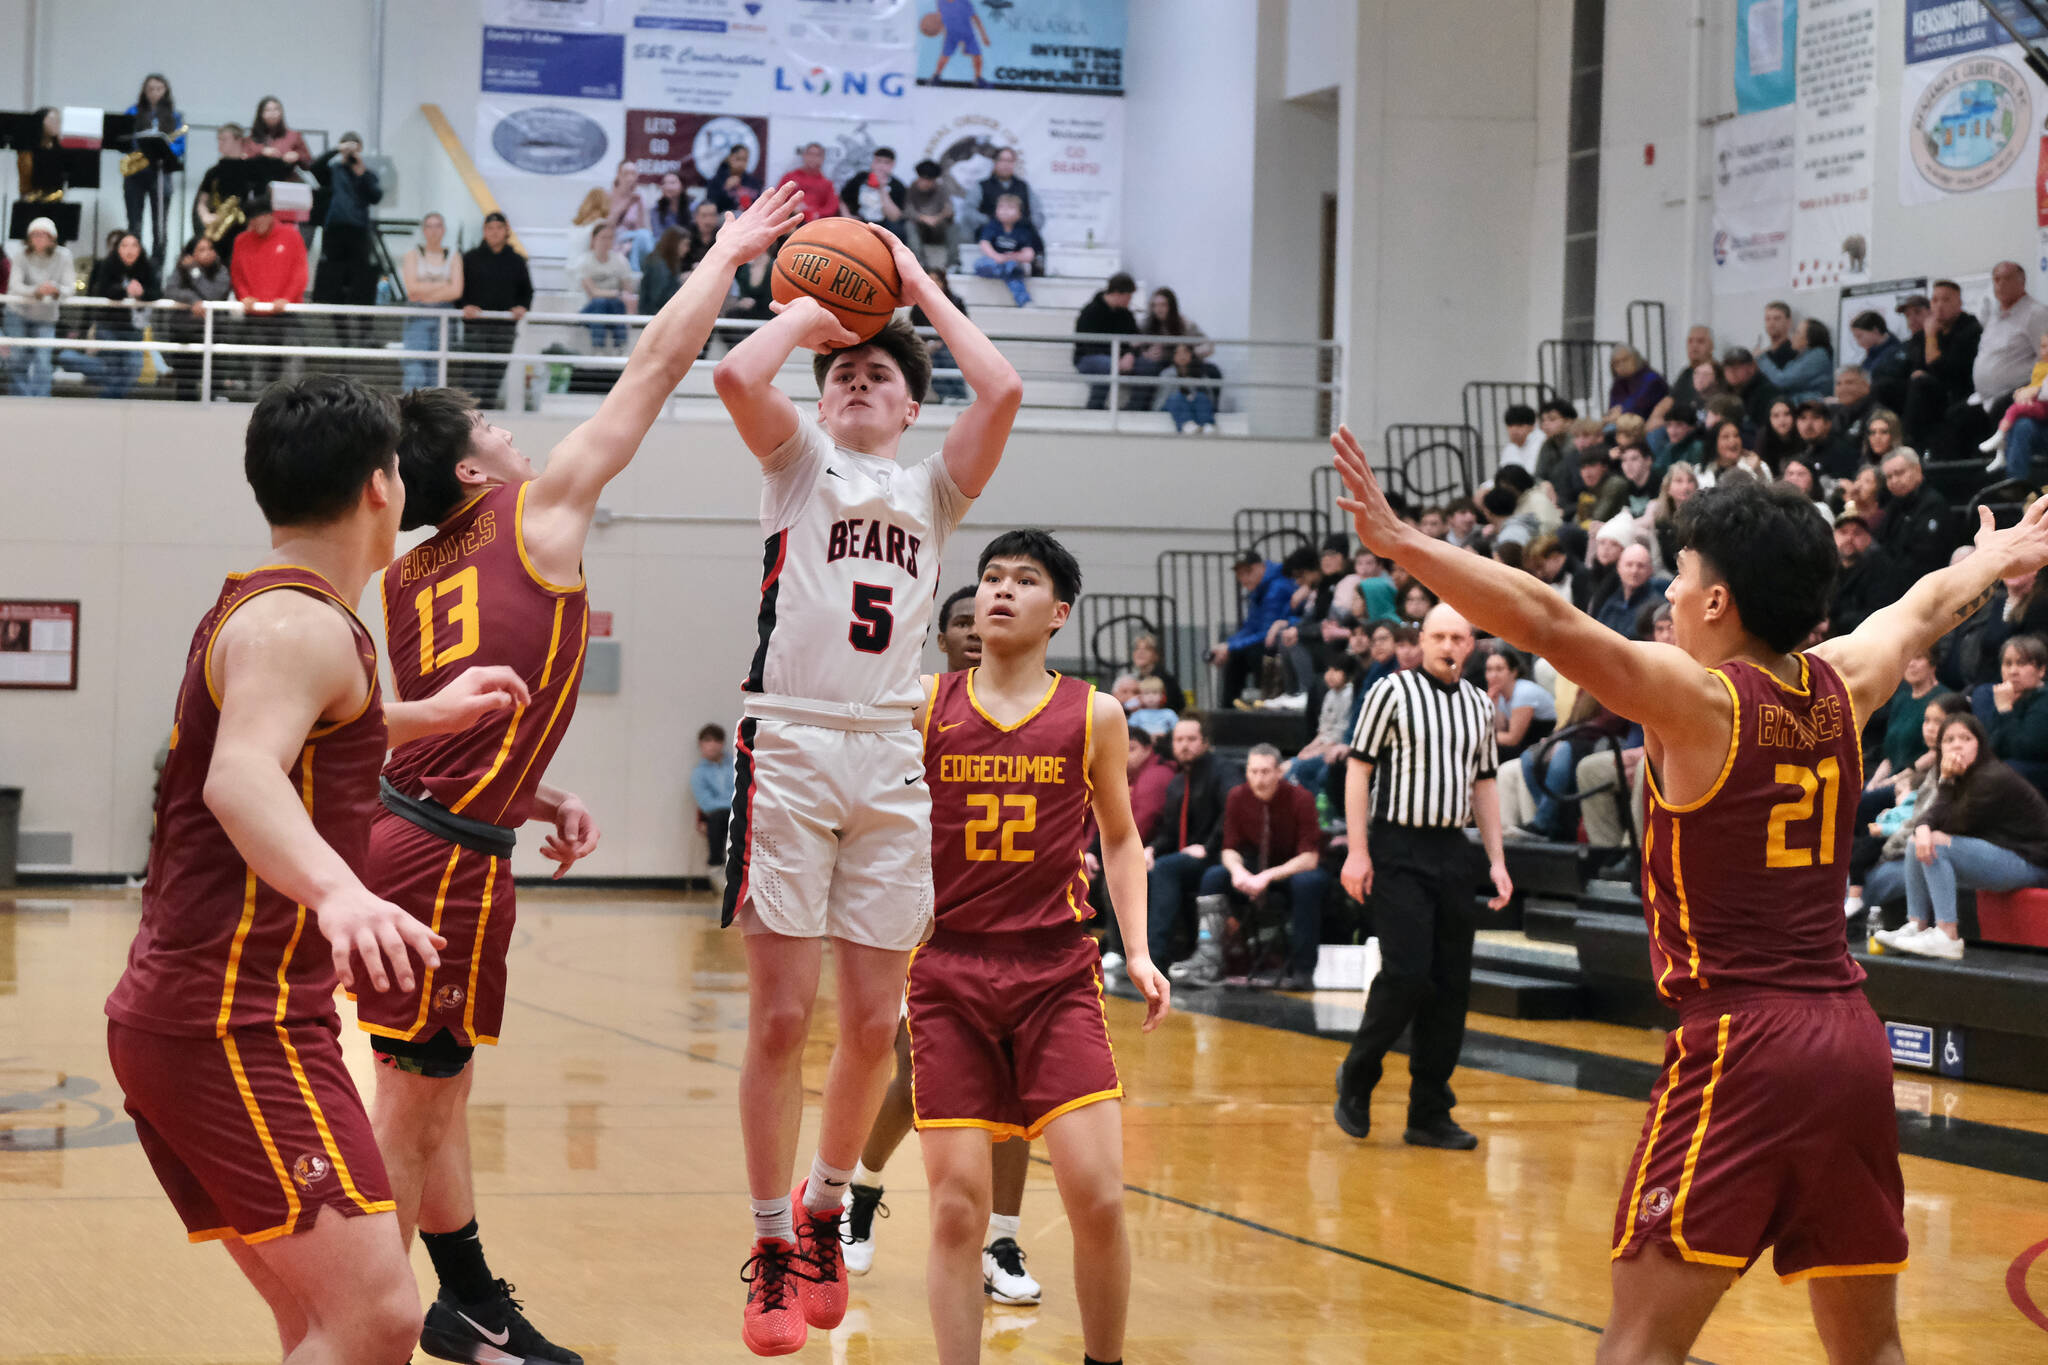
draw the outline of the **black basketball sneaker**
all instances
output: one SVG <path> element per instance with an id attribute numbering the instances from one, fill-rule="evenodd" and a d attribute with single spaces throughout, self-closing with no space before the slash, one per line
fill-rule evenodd
<path id="1" fill-rule="evenodd" d="M 445 1297 L 436 1300 L 426 1311 L 420 1342 L 423 1352 L 440 1360 L 485 1365 L 583 1365 L 582 1356 L 551 1343 L 522 1316 L 520 1303 L 512 1297 L 514 1286 L 502 1279 L 495 1281 L 496 1296 L 481 1303 L 460 1303 Z"/>

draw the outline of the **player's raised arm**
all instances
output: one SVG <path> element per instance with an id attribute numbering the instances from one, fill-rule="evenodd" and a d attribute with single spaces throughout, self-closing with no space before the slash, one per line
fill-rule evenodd
<path id="1" fill-rule="evenodd" d="M 1958 563 L 1919 579 L 1900 600 L 1872 614 L 1851 634 L 1827 641 L 1813 651 L 1836 668 L 1850 688 L 1859 712 L 1867 717 L 1894 694 L 1907 662 L 1972 616 L 1990 596 L 1999 579 L 2034 573 L 2048 563 L 2048 498 L 2035 499 L 2014 527 L 1997 529 L 1990 508 L 1981 508 L 1974 552 Z"/>
<path id="2" fill-rule="evenodd" d="M 1614 711 L 1655 731 L 1702 723 L 1702 716 L 1726 715 L 1726 693 L 1712 675 L 1676 646 L 1627 641 L 1568 603 L 1535 576 L 1422 534 L 1397 518 L 1369 469 L 1363 450 L 1347 427 L 1332 436 L 1338 469 L 1352 495 L 1338 504 L 1351 512 L 1361 541 L 1378 556 L 1397 562 L 1475 626 L 1545 660 Z"/>
<path id="3" fill-rule="evenodd" d="M 1120 704 L 1112 697 L 1100 693 L 1093 698 L 1092 725 L 1095 737 L 1089 775 L 1092 788 L 1092 805 L 1099 831 L 1104 874 L 1126 951 L 1125 974 L 1147 1003 L 1144 1031 L 1152 1031 L 1170 1010 L 1170 984 L 1149 957 L 1147 921 L 1147 871 L 1144 848 L 1131 810 L 1128 783 L 1128 721 Z"/>
<path id="4" fill-rule="evenodd" d="M 354 714 L 370 686 L 350 628 L 332 608 L 300 592 L 265 593 L 232 615 L 212 644 L 211 675 L 221 695 L 218 727 L 203 799 L 255 876 L 288 898 L 314 910 L 344 985 L 354 986 L 351 953 L 359 954 L 377 991 L 389 990 L 392 976 L 408 991 L 413 983 L 407 944 L 432 968 L 443 940 L 402 910 L 372 895 L 316 829 L 301 793 L 287 776 L 307 747 L 307 736 L 323 722 Z"/>
<path id="5" fill-rule="evenodd" d="M 556 511 L 571 513 L 579 558 L 582 537 L 605 485 L 629 464 L 670 395 L 685 377 L 710 336 L 739 267 L 765 251 L 802 222 L 800 190 L 788 184 L 765 193 L 738 217 L 728 214 L 707 254 L 647 327 L 619 379 L 594 416 L 574 429 L 551 453 L 528 496 L 525 524 L 529 544 L 548 539 Z"/>
<path id="6" fill-rule="evenodd" d="M 902 279 L 904 304 L 920 307 L 948 349 L 974 397 L 971 405 L 956 417 L 941 448 L 949 476 L 968 498 L 979 498 L 997 468 L 1022 400 L 1022 380 L 994 343 L 954 305 L 943 290 L 933 283 L 915 254 L 899 239 L 879 227 L 876 235 L 889 246 Z"/>
<path id="7" fill-rule="evenodd" d="M 714 369 L 714 386 L 745 443 L 757 459 L 765 461 L 786 445 L 798 429 L 798 412 L 792 400 L 775 385 L 776 375 L 792 353 L 800 348 L 822 353 L 857 345 L 859 339 L 814 298 L 807 295 L 786 304 L 772 303 L 776 318 L 753 332 L 724 356 Z"/>

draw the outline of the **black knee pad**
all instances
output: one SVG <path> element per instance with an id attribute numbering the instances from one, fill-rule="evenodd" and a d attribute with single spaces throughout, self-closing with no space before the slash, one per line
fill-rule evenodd
<path id="1" fill-rule="evenodd" d="M 459 1076 L 475 1054 L 475 1047 L 458 1043 L 452 1033 L 442 1027 L 429 1038 L 410 1040 L 373 1035 L 372 1046 L 380 1065 L 428 1078 L 449 1079 Z"/>

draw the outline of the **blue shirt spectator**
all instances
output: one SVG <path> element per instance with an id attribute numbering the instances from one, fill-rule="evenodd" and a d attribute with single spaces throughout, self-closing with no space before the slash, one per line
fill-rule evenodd
<path id="1" fill-rule="evenodd" d="M 1616 582 L 1606 596 L 1595 604 L 1592 614 L 1598 621 L 1630 640 L 1649 639 L 1649 625 L 1643 618 L 1646 612 L 1664 599 L 1665 581 L 1652 576 L 1652 562 L 1649 550 L 1638 541 L 1625 547 L 1616 563 Z"/>
<path id="2" fill-rule="evenodd" d="M 1246 595 L 1245 616 L 1242 624 L 1227 640 L 1228 647 L 1234 650 L 1263 644 L 1274 623 L 1290 619 L 1290 604 L 1295 586 L 1280 562 L 1263 562 L 1263 574 Z"/>
<path id="3" fill-rule="evenodd" d="M 717 758 L 703 756 L 691 772 L 690 781 L 692 796 L 699 812 L 707 816 L 730 811 L 734 799 L 736 783 L 733 762 L 721 745 Z"/>
<path id="4" fill-rule="evenodd" d="M 1792 328 L 1791 339 L 1794 355 L 1783 364 L 1769 352 L 1756 356 L 1757 367 L 1767 381 L 1795 405 L 1809 399 L 1824 401 L 1833 397 L 1833 363 L 1830 332 L 1825 325 L 1813 319 L 1807 319 Z"/>

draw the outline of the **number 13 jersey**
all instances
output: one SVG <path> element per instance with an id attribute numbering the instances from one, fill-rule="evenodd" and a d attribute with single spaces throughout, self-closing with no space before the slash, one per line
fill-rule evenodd
<path id="1" fill-rule="evenodd" d="M 756 647 L 744 691 L 849 706 L 913 710 L 922 699 L 918 673 L 938 588 L 942 547 L 973 501 L 956 487 L 940 454 L 911 467 L 838 447 L 814 420 L 800 414 L 797 432 L 765 461 L 761 521 L 767 535 Z"/>
<path id="2" fill-rule="evenodd" d="M 1661 995 L 1676 1003 L 1741 986 L 1806 991 L 1840 990 L 1861 983 L 1866 974 L 1848 953 L 1841 915 L 1862 778 L 1858 722 L 1848 688 L 1830 664 L 1810 654 L 1797 654 L 1801 685 L 1791 687 L 1755 664 L 1733 660 L 1712 671 L 1726 689 L 1735 712 L 1729 750 L 1719 777 L 1706 795 L 1684 806 L 1664 801 L 1653 774 L 1644 851 L 1644 913 L 1650 929 L 1651 968 Z"/>
<path id="3" fill-rule="evenodd" d="M 508 715 L 493 715 L 462 732 L 424 737 L 396 749 L 383 774 L 403 795 L 429 798 L 453 812 L 492 825 L 517 829 L 530 815 L 533 795 L 573 717 L 587 640 L 587 585 L 549 583 L 534 569 L 524 548 L 523 515 L 530 483 L 494 486 L 451 515 L 434 536 L 400 557 L 385 569 L 381 591 L 389 655 L 397 692 L 408 703 L 432 696 L 467 668 L 488 665 L 510 666 L 528 683 L 532 701 Z"/>

